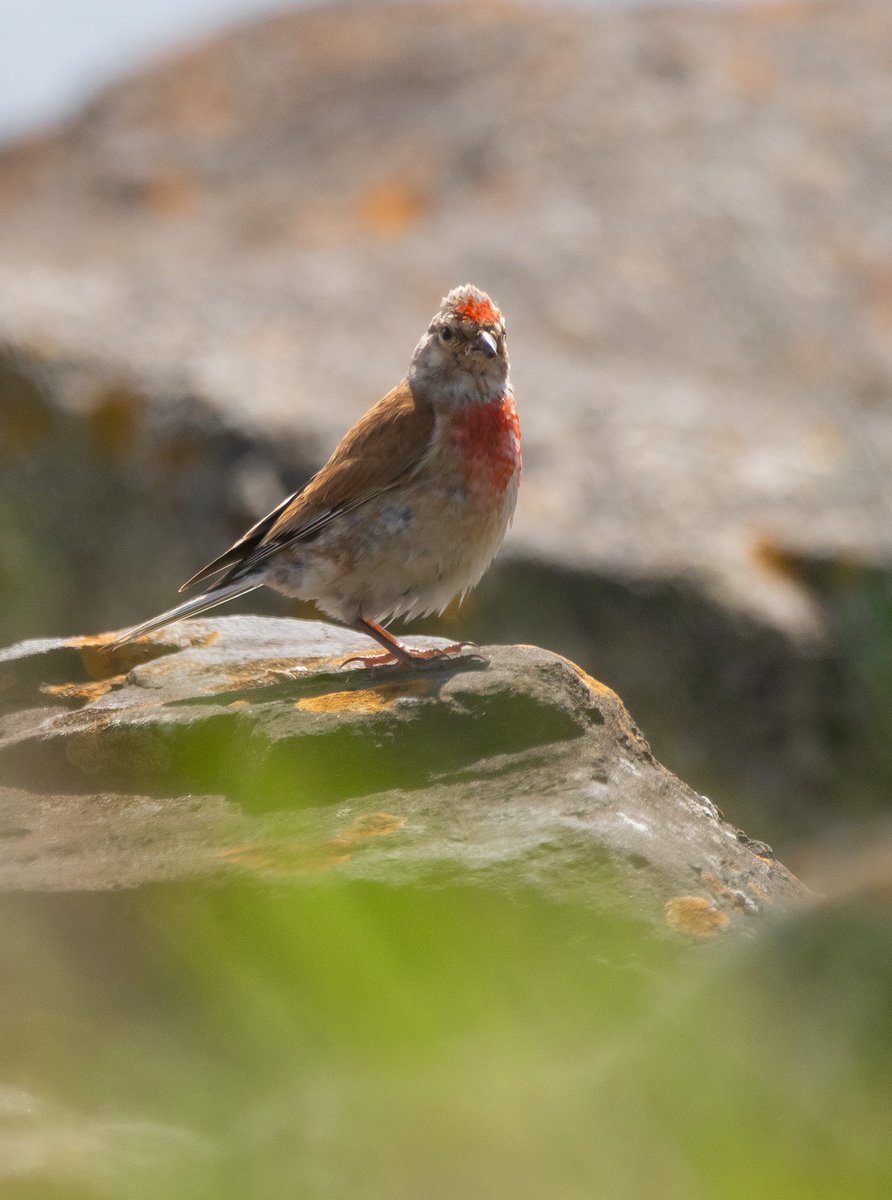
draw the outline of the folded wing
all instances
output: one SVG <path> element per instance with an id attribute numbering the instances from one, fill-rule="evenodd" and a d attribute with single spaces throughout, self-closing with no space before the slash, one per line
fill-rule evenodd
<path id="1" fill-rule="evenodd" d="M 253 526 L 224 553 L 205 566 L 179 589 L 183 591 L 226 571 L 216 586 L 221 588 L 248 575 L 286 547 L 300 541 L 310 541 L 338 517 L 357 508 L 392 487 L 419 468 L 431 445 L 435 419 L 433 409 L 416 396 L 405 380 L 368 411 L 340 442 L 327 463 L 303 488 L 289 496 Z"/>

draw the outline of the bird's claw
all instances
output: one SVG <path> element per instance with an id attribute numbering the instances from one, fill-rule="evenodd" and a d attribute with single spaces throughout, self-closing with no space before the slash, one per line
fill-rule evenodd
<path id="1" fill-rule="evenodd" d="M 340 667 L 346 667 L 356 663 L 360 664 L 362 668 L 372 668 L 378 666 L 393 665 L 397 665 L 402 661 L 396 656 L 389 653 L 379 653 L 381 654 L 361 655 L 355 655 L 343 660 L 340 664 Z"/>
<path id="2" fill-rule="evenodd" d="M 357 663 L 366 668 L 385 666 L 406 666 L 418 669 L 428 663 L 459 654 L 469 647 L 478 648 L 476 643 L 464 641 L 441 647 L 434 647 L 421 650 L 410 650 L 405 647 L 403 655 L 389 652 L 367 655 L 355 655 L 342 661 L 341 668 Z M 467 657 L 479 658 L 479 655 L 472 655 Z"/>

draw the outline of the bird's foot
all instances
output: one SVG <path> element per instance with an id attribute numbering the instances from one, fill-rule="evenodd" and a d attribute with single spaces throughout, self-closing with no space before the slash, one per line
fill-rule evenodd
<path id="1" fill-rule="evenodd" d="M 398 651 L 367 655 L 358 655 L 352 656 L 341 663 L 341 667 L 356 663 L 366 668 L 385 666 L 404 666 L 419 668 L 430 662 L 461 653 L 465 649 L 469 647 L 477 648 L 474 642 L 463 641 L 440 647 L 436 647 L 420 650 L 414 650 L 401 645 Z"/>
<path id="2" fill-rule="evenodd" d="M 368 655 L 355 655 L 343 660 L 340 664 L 341 667 L 346 667 L 354 664 L 358 664 L 364 668 L 370 668 L 382 666 L 394 666 L 398 665 L 403 661 L 396 655 L 387 652 Z"/>

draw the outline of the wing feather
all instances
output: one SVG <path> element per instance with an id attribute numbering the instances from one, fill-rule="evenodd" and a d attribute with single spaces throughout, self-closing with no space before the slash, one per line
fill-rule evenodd
<path id="1" fill-rule="evenodd" d="M 406 379 L 367 412 L 345 435 L 325 465 L 304 487 L 285 499 L 220 556 L 203 568 L 182 587 L 190 587 L 229 567 L 217 586 L 225 585 L 251 572 L 291 543 L 311 540 L 338 517 L 357 508 L 392 487 L 418 467 L 429 450 L 435 422 L 433 407 L 416 396 Z"/>

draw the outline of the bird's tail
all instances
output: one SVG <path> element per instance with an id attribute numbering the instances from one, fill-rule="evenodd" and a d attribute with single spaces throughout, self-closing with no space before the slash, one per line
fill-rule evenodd
<path id="1" fill-rule="evenodd" d="M 242 579 L 197 596 L 146 621 L 131 628 L 108 645 L 108 650 L 114 650 L 148 633 L 163 627 L 177 620 L 204 612 L 218 605 L 247 593 L 261 586 L 261 582 Z"/>

